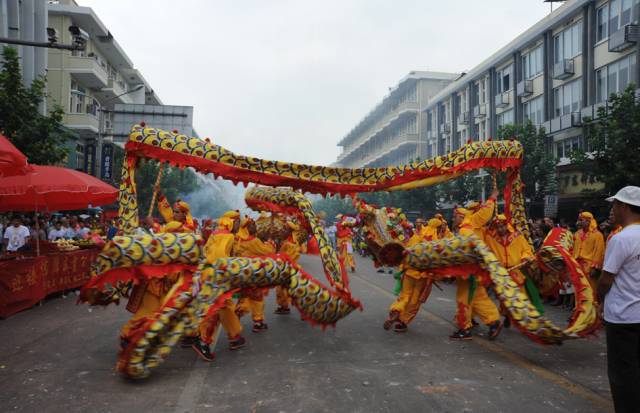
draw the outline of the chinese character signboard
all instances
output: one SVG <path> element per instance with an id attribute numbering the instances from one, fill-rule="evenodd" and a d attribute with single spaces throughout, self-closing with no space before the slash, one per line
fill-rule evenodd
<path id="1" fill-rule="evenodd" d="M 84 169 L 86 173 L 95 176 L 95 167 L 96 147 L 94 144 L 87 144 L 85 147 L 85 162 Z"/>
<path id="2" fill-rule="evenodd" d="M 102 148 L 101 176 L 101 179 L 106 180 L 112 180 L 113 176 L 113 159 L 114 149 L 112 144 L 104 144 Z"/>

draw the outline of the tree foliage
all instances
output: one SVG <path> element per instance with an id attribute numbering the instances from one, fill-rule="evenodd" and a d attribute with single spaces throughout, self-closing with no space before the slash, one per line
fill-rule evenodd
<path id="1" fill-rule="evenodd" d="M 525 186 L 524 191 L 525 197 L 533 201 L 543 201 L 545 196 L 554 193 L 557 189 L 557 180 L 555 168 L 556 161 L 546 148 L 546 135 L 543 128 L 538 129 L 529 121 L 522 125 L 515 125 L 511 124 L 503 126 L 498 130 L 498 139 L 516 139 L 523 145 L 524 154 L 523 165 L 521 169 L 521 177 Z"/>
<path id="2" fill-rule="evenodd" d="M 188 169 L 173 168 L 165 165 L 162 175 L 160 186 L 160 193 L 166 196 L 169 201 L 173 203 L 181 196 L 193 192 L 198 186 L 197 180 L 195 174 L 192 170 Z M 135 176 L 137 191 L 137 199 L 141 215 L 146 214 L 149 208 L 151 202 L 154 186 L 158 175 L 159 163 L 154 160 L 140 161 Z"/>
<path id="3" fill-rule="evenodd" d="M 63 109 L 56 105 L 45 117 L 39 113 L 39 108 L 46 98 L 46 81 L 44 77 L 35 78 L 28 88 L 23 85 L 18 53 L 14 48 L 4 46 L 2 54 L 4 60 L 0 72 L 0 132 L 9 138 L 14 145 L 27 156 L 29 162 L 41 165 L 48 165 L 57 164 L 63 161 L 67 154 L 67 149 L 64 144 L 69 137 L 62 129 Z"/>
<path id="4" fill-rule="evenodd" d="M 637 185 L 640 181 L 640 102 L 635 93 L 635 85 L 631 84 L 622 93 L 610 95 L 607 106 L 598 109 L 598 119 L 585 121 L 585 148 L 575 151 L 570 155 L 572 160 L 581 172 L 604 183 L 604 192 L 610 194 L 627 185 Z"/>

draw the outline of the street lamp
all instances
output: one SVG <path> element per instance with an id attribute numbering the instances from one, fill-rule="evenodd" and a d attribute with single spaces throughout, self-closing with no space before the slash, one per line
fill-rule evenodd
<path id="1" fill-rule="evenodd" d="M 82 96 L 94 98 L 97 104 L 98 118 L 98 122 L 99 122 L 97 139 L 96 158 L 94 161 L 97 173 L 102 177 L 102 152 L 103 134 L 104 120 L 103 113 L 107 111 L 102 108 L 111 102 L 123 96 L 140 90 L 146 86 L 143 84 L 139 84 L 134 88 L 111 98 L 102 103 L 93 97 L 74 89 L 72 92 Z"/>

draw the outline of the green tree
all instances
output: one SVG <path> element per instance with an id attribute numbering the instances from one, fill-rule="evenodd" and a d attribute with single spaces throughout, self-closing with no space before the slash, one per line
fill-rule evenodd
<path id="1" fill-rule="evenodd" d="M 353 200 L 349 197 L 342 198 L 336 195 L 334 196 L 328 196 L 324 198 L 321 197 L 311 203 L 316 214 L 325 213 L 327 222 L 333 222 L 336 215 L 341 214 L 355 214 L 356 210 L 353 206 Z"/>
<path id="2" fill-rule="evenodd" d="M 604 183 L 604 192 L 610 194 L 627 185 L 637 185 L 640 181 L 640 102 L 635 93 L 635 85 L 631 84 L 622 93 L 610 95 L 607 106 L 598 109 L 598 120 L 587 119 L 585 123 L 585 148 L 573 152 L 570 156 L 572 160 L 581 172 L 589 177 Z"/>
<path id="3" fill-rule="evenodd" d="M 555 168 L 556 162 L 555 158 L 546 150 L 546 135 L 543 127 L 538 129 L 529 121 L 523 125 L 505 125 L 498 130 L 498 135 L 499 139 L 516 139 L 522 144 L 524 152 L 523 164 L 521 170 L 521 177 L 524 184 L 524 193 L 525 197 L 533 201 L 543 201 L 546 194 L 552 194 L 557 187 L 557 181 Z"/>
<path id="4" fill-rule="evenodd" d="M 161 194 L 166 196 L 170 202 L 174 202 L 180 197 L 195 191 L 198 186 L 197 179 L 194 172 L 190 169 L 173 168 L 165 165 L 162 176 L 160 186 L 160 190 Z M 154 186 L 157 178 L 159 166 L 158 162 L 154 160 L 141 161 L 138 167 L 135 175 L 137 194 L 137 199 L 140 213 L 146 215 L 150 205 Z"/>
<path id="5" fill-rule="evenodd" d="M 46 116 L 41 115 L 38 108 L 46 98 L 46 81 L 44 77 L 35 78 L 29 87 L 23 86 L 18 54 L 14 48 L 4 46 L 2 54 L 4 60 L 0 72 L 0 132 L 7 136 L 17 148 L 25 154 L 31 163 L 43 165 L 57 164 L 64 160 L 67 153 L 67 149 L 64 144 L 69 136 L 62 131 L 61 124 L 63 113 L 62 107 L 56 105 Z"/>

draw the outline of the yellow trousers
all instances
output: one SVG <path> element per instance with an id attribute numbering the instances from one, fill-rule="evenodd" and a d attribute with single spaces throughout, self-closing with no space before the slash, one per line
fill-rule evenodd
<path id="1" fill-rule="evenodd" d="M 417 314 L 422 303 L 420 300 L 422 293 L 427 283 L 427 279 L 423 277 L 421 278 L 415 278 L 408 276 L 405 274 L 402 280 L 402 288 L 397 300 L 390 306 L 390 311 L 399 313 L 398 319 L 403 323 L 407 324 L 413 320 Z"/>
<path id="2" fill-rule="evenodd" d="M 208 344 L 212 342 L 217 329 L 220 323 L 230 339 L 238 337 L 242 331 L 242 326 L 238 317 L 235 312 L 235 304 L 231 299 L 227 299 L 224 304 L 224 306 L 217 311 L 217 314 L 212 317 L 205 317 L 201 322 L 199 326 L 199 334 L 202 341 Z"/>
<path id="3" fill-rule="evenodd" d="M 163 297 L 158 296 L 149 291 L 145 291 L 141 305 L 128 322 L 123 327 L 120 334 L 122 337 L 126 337 L 132 329 L 141 324 L 143 319 L 153 315 L 161 306 L 163 302 Z"/>
<path id="4" fill-rule="evenodd" d="M 257 300 L 257 299 L 249 297 L 242 297 L 238 302 L 236 312 L 240 317 L 245 314 L 251 312 L 253 322 L 264 322 L 264 299 Z"/>
<path id="5" fill-rule="evenodd" d="M 289 307 L 291 303 L 291 299 L 289 295 L 288 290 L 286 287 L 278 286 L 276 288 L 276 302 L 279 307 L 288 308 L 290 308 Z"/>
<path id="6" fill-rule="evenodd" d="M 478 315 L 484 324 L 489 325 L 499 320 L 500 316 L 499 312 L 495 304 L 490 299 L 484 286 L 479 283 L 476 286 L 472 300 L 469 303 L 469 292 L 471 284 L 470 279 L 457 278 L 457 289 L 456 294 L 457 308 L 456 321 L 460 329 L 468 329 L 472 327 L 472 315 Z"/>

